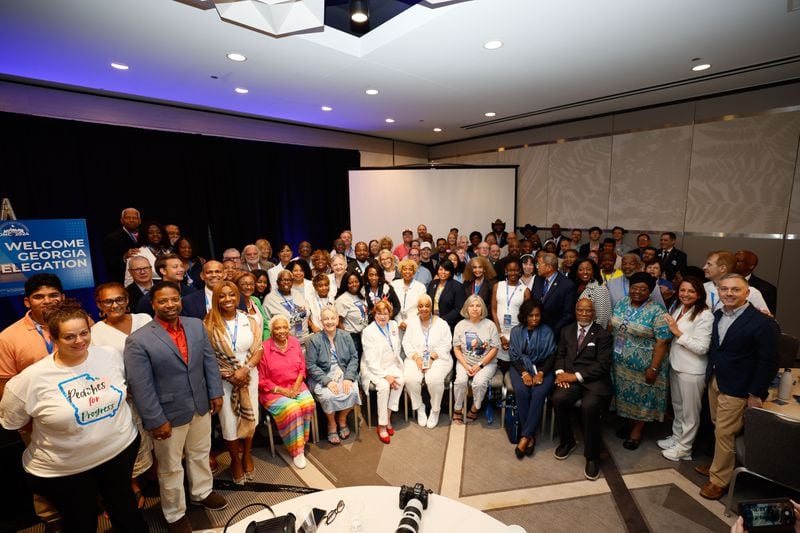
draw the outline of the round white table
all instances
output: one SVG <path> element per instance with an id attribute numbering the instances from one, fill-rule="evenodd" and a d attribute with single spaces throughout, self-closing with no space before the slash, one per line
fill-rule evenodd
<path id="1" fill-rule="evenodd" d="M 341 499 L 345 504 L 344 510 L 327 526 L 324 518 L 318 527 L 319 533 L 350 533 L 351 506 L 358 501 L 362 503 L 361 521 L 363 533 L 381 533 L 394 532 L 398 526 L 402 513 L 399 503 L 399 487 L 383 486 L 357 486 L 333 489 L 304 495 L 277 504 L 272 508 L 278 516 L 291 512 L 297 517 L 297 528 L 302 524 L 301 510 L 306 506 L 319 508 L 327 512 L 335 508 Z M 429 494 L 428 509 L 423 511 L 419 533 L 427 533 L 449 531 L 492 533 L 505 533 L 509 531 L 508 526 L 477 509 L 468 506 L 452 499 L 434 494 Z M 254 520 L 264 520 L 272 516 L 267 509 L 262 510 L 245 517 L 231 526 L 228 531 L 234 533 L 244 533 L 247 525 Z"/>

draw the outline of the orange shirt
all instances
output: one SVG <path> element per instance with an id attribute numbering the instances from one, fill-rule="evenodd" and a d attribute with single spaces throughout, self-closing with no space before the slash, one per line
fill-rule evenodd
<path id="1" fill-rule="evenodd" d="M 155 319 L 166 331 L 177 347 L 185 363 L 188 365 L 188 346 L 185 331 L 179 319 L 177 321 L 177 328 L 157 317 Z"/>
<path id="2" fill-rule="evenodd" d="M 42 335 L 37 331 L 35 322 L 30 316 L 29 310 L 23 318 L 12 324 L 0 333 L 0 379 L 10 379 L 32 364 L 49 355 L 45 340 L 52 342 L 47 326 L 42 326 Z"/>

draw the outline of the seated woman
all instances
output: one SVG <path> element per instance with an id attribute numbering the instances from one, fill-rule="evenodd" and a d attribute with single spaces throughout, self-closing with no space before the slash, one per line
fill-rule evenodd
<path id="1" fill-rule="evenodd" d="M 336 293 L 341 284 L 346 271 L 346 256 L 339 254 L 331 258 L 331 271 L 328 275 L 331 287 L 333 288 L 333 292 Z"/>
<path id="2" fill-rule="evenodd" d="M 299 342 L 295 337 L 290 335 L 290 324 L 286 316 L 279 314 L 272 317 L 270 324 L 271 338 L 263 342 L 263 356 L 258 366 L 259 386 L 259 400 L 275 421 L 280 435 L 296 467 L 302 469 L 307 463 L 304 454 L 304 447 L 309 438 L 310 425 L 315 408 L 314 400 L 305 383 L 306 373 L 305 359 Z"/>
<path id="3" fill-rule="evenodd" d="M 519 324 L 512 329 L 509 347 L 511 362 L 510 375 L 518 407 L 521 426 L 521 437 L 514 450 L 516 457 L 521 460 L 525 455 L 533 455 L 536 429 L 540 421 L 544 403 L 554 384 L 554 365 L 556 345 L 553 333 L 549 326 L 541 323 L 543 307 L 538 300 L 528 299 L 520 307 L 518 317 Z"/>
<path id="4" fill-rule="evenodd" d="M 258 386 L 259 380 L 257 367 L 263 355 L 262 327 L 253 316 L 238 310 L 240 295 L 237 285 L 228 281 L 222 281 L 214 287 L 210 309 L 204 320 L 205 329 L 219 365 L 223 389 L 223 400 L 219 415 L 223 439 L 231 459 L 231 476 L 234 483 L 241 485 L 255 479 L 252 451 L 253 437 L 258 420 Z M 251 272 L 242 272 L 247 280 L 255 279 Z"/>
<path id="5" fill-rule="evenodd" d="M 362 354 L 361 337 L 361 333 L 369 322 L 368 318 L 367 305 L 362 293 L 362 281 L 360 276 L 356 272 L 352 272 L 345 275 L 342 284 L 339 288 L 335 302 L 335 306 L 340 320 L 339 327 L 351 335 L 358 354 Z"/>
<path id="6" fill-rule="evenodd" d="M 269 319 L 261 301 L 254 295 L 256 284 L 256 272 L 239 271 L 234 273 L 233 280 L 236 285 L 245 303 L 246 313 L 255 320 L 259 333 L 261 331 L 260 340 L 266 340 L 269 336 Z"/>
<path id="7" fill-rule="evenodd" d="M 285 316 L 289 322 L 291 330 L 291 334 L 304 344 L 308 336 L 308 305 L 305 299 L 298 293 L 292 291 L 293 279 L 292 272 L 283 269 L 278 275 L 277 282 L 277 289 L 269 293 L 265 299 L 264 306 L 271 317 L 278 315 Z"/>
<path id="8" fill-rule="evenodd" d="M 603 283 L 599 266 L 591 259 L 585 258 L 579 260 L 574 264 L 570 272 L 569 277 L 576 285 L 576 291 L 579 300 L 585 298 L 592 301 L 594 309 L 595 322 L 602 327 L 606 328 L 612 313 L 610 294 L 608 289 Z"/>
<path id="9" fill-rule="evenodd" d="M 379 253 L 379 257 L 378 261 L 383 271 L 385 281 L 392 283 L 401 277 L 401 275 L 398 271 L 395 256 L 389 251 L 383 250 Z"/>
<path id="10" fill-rule="evenodd" d="M 400 303 L 400 311 L 397 315 L 398 326 L 401 332 L 405 331 L 410 318 L 416 317 L 417 311 L 417 303 L 420 296 L 426 293 L 426 287 L 420 282 L 414 279 L 418 266 L 416 262 L 412 260 L 405 260 L 400 262 L 400 267 L 401 278 L 394 280 L 391 284 L 397 296 Z"/>
<path id="11" fill-rule="evenodd" d="M 48 326 L 55 348 L 54 352 L 26 368 L 6 383 L 0 406 L 0 423 L 7 430 L 31 429 L 31 440 L 22 457 L 26 480 L 32 492 L 46 498 L 60 513 L 62 531 L 97 532 L 97 499 L 101 497 L 114 529 L 126 532 L 148 531 L 131 488 L 132 471 L 139 447 L 139 436 L 126 400 L 127 390 L 122 355 L 114 348 L 91 345 L 90 317 L 74 302 L 62 302 L 47 317 Z M 102 388 L 92 384 L 106 384 Z"/>
<path id="12" fill-rule="evenodd" d="M 433 314 L 440 317 L 446 321 L 452 333 L 460 318 L 460 311 L 463 306 L 465 295 L 462 285 L 451 277 L 455 271 L 455 266 L 450 260 L 446 260 L 439 265 L 437 278 L 432 281 L 427 290 L 427 294 L 431 298 L 433 306 Z"/>
<path id="13" fill-rule="evenodd" d="M 395 319 L 400 310 L 400 303 L 396 294 L 392 286 L 385 281 L 381 268 L 379 266 L 370 264 L 365 270 L 363 277 L 364 291 L 368 309 L 369 320 L 373 321 L 373 310 L 374 306 L 378 301 L 385 300 L 392 304 L 393 312 L 392 319 Z"/>
<path id="14" fill-rule="evenodd" d="M 486 318 L 488 314 L 487 308 L 482 298 L 476 294 L 467 297 L 461 312 L 462 320 L 457 324 L 453 337 L 453 348 L 457 363 L 454 387 L 454 404 L 453 423 L 463 423 L 463 411 L 469 379 L 472 377 L 473 405 L 466 415 L 469 420 L 476 420 L 491 380 L 497 370 L 496 356 L 500 347 L 500 338 L 494 323 Z"/>
<path id="15" fill-rule="evenodd" d="M 429 295 L 423 295 L 418 298 L 417 309 L 417 317 L 409 320 L 407 329 L 403 337 L 403 349 L 406 355 L 403 375 L 413 408 L 416 412 L 419 425 L 434 428 L 438 423 L 445 386 L 445 380 L 453 367 L 453 360 L 450 354 L 452 339 L 449 326 L 445 320 L 432 314 L 433 303 Z M 423 378 L 430 394 L 431 408 L 430 415 L 426 414 L 425 406 L 422 400 L 421 389 Z"/>
<path id="16" fill-rule="evenodd" d="M 145 313 L 138 313 L 132 314 L 128 312 L 128 294 L 126 290 L 121 284 L 114 282 L 99 285 L 95 291 L 95 299 L 101 320 L 91 327 L 92 344 L 98 346 L 109 346 L 122 353 L 124 349 L 126 337 L 152 320 L 151 316 Z M 144 430 L 141 419 L 130 396 L 128 396 L 128 403 L 131 409 L 132 417 L 141 438 L 139 447 L 133 469 L 131 484 L 137 503 L 138 508 L 143 508 L 145 500 L 138 478 L 147 471 L 154 463 L 152 454 L 153 444 L 150 433 Z"/>
<path id="17" fill-rule="evenodd" d="M 403 362 L 400 356 L 400 343 L 397 323 L 390 319 L 392 312 L 391 304 L 385 301 L 380 301 L 375 305 L 374 312 L 375 320 L 362 332 L 363 355 L 361 363 L 361 377 L 363 389 L 368 392 L 370 383 L 375 386 L 377 398 L 376 402 L 378 417 L 377 433 L 382 443 L 389 444 L 394 431 L 391 422 L 391 413 L 398 410 L 403 388 Z"/>
<path id="18" fill-rule="evenodd" d="M 360 400 L 358 389 L 358 354 L 351 337 L 338 327 L 339 317 L 334 305 L 327 305 L 321 309 L 322 330 L 310 338 L 305 355 L 309 386 L 326 415 L 328 426 L 327 439 L 330 444 L 338 444 L 343 440 L 348 439 L 351 434 L 347 424 L 347 415 Z"/>
<path id="19" fill-rule="evenodd" d="M 483 300 L 488 310 L 491 305 L 492 291 L 496 278 L 496 273 L 490 262 L 484 257 L 478 256 L 471 259 L 467 264 L 464 271 L 464 284 L 465 296 L 474 295 L 480 296 Z"/>
<path id="20" fill-rule="evenodd" d="M 331 291 L 330 279 L 327 274 L 321 273 L 315 276 L 313 280 L 314 293 L 308 301 L 309 311 L 309 326 L 312 332 L 315 333 L 322 331 L 322 325 L 321 310 L 329 305 L 334 305 L 335 301 L 335 290 Z"/>

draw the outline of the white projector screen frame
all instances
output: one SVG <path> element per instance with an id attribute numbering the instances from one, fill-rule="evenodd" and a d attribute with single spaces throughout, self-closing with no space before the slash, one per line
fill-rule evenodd
<path id="1" fill-rule="evenodd" d="M 491 223 L 498 218 L 506 222 L 506 231 L 514 231 L 516 216 L 517 166 L 483 166 L 455 167 L 449 166 L 445 168 L 437 167 L 411 168 L 364 168 L 349 171 L 350 221 L 354 242 L 390 237 L 396 246 L 402 242 L 402 231 L 406 228 L 413 229 L 415 237 L 418 224 L 425 224 L 434 238 L 446 237 L 451 227 L 458 227 L 461 235 L 478 230 L 483 236 L 491 230 Z"/>

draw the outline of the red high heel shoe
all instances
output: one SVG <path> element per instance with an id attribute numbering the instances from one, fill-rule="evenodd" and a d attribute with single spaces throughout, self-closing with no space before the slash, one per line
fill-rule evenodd
<path id="1" fill-rule="evenodd" d="M 389 444 L 391 439 L 390 435 L 382 436 L 381 433 L 380 428 L 377 428 L 376 432 L 380 440 L 385 444 Z"/>

